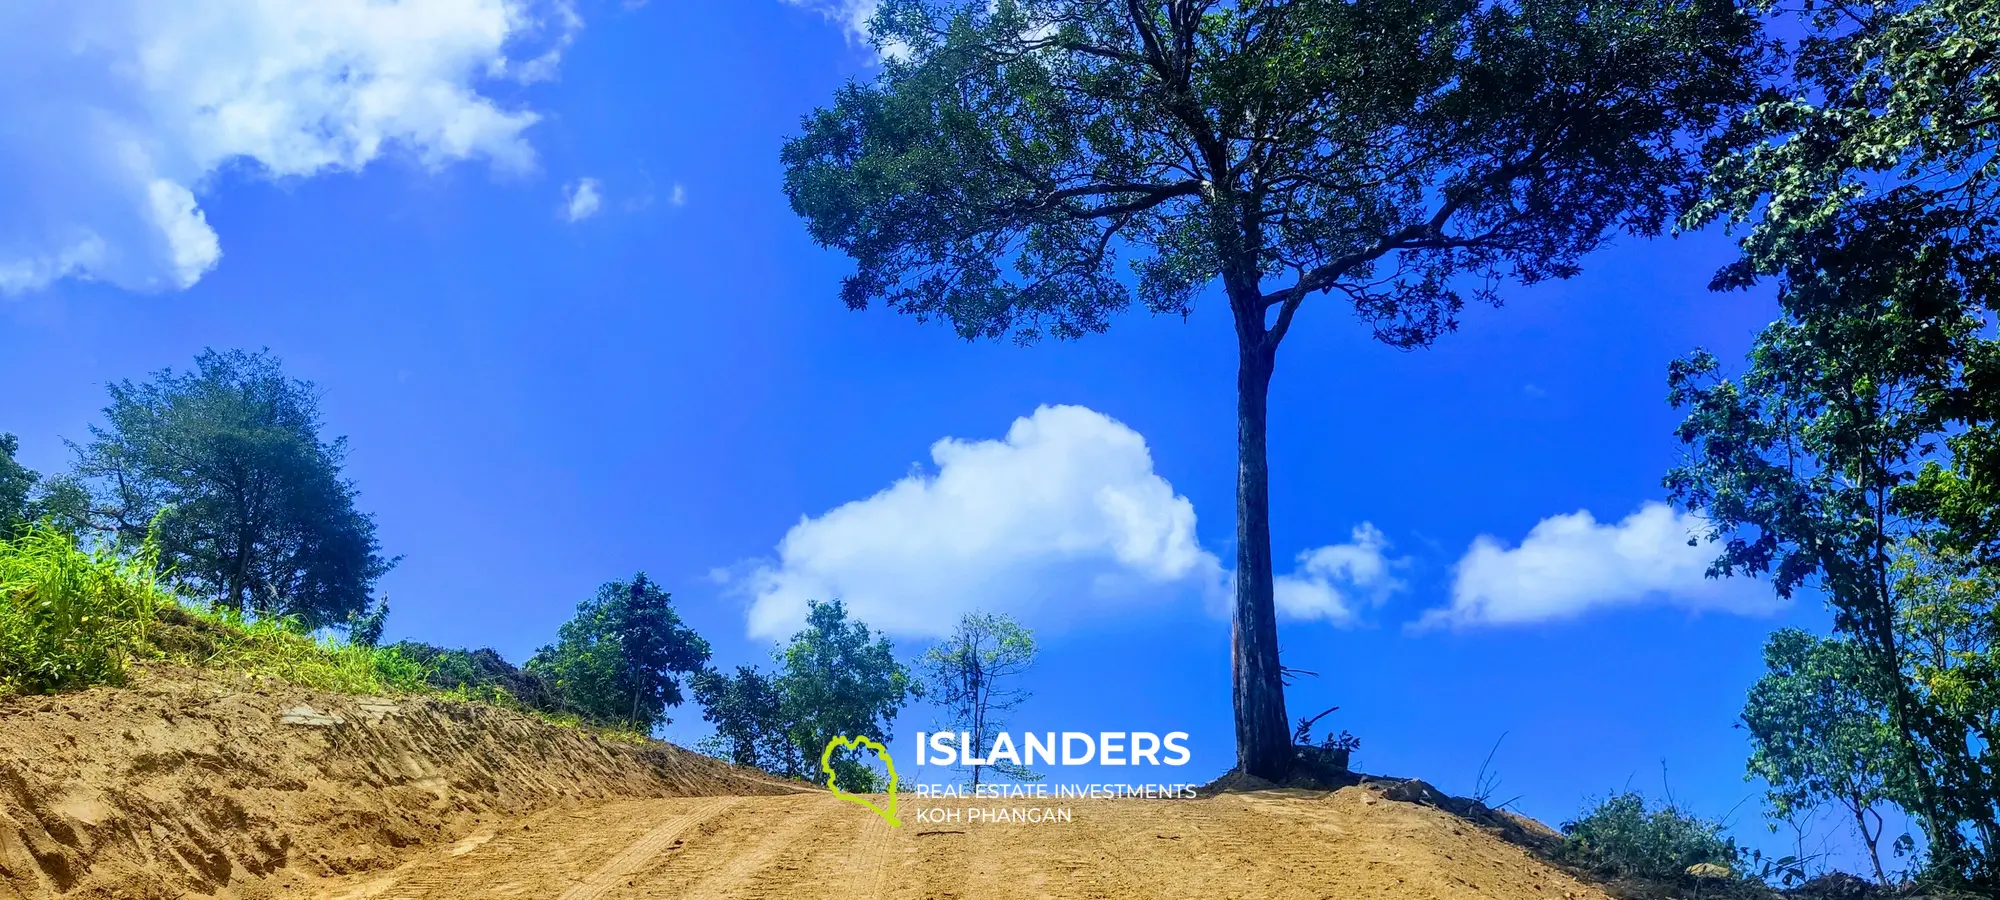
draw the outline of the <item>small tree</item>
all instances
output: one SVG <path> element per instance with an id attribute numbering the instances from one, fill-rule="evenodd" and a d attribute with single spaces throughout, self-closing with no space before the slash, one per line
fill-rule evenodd
<path id="1" fill-rule="evenodd" d="M 346 625 L 350 642 L 358 646 L 373 648 L 379 645 L 383 636 L 389 611 L 388 597 L 384 596 L 366 611 L 353 614 Z"/>
<path id="2" fill-rule="evenodd" d="M 1896 736 L 1887 720 L 1882 692 L 1865 689 L 1876 677 L 1861 652 L 1846 640 L 1819 638 L 1793 628 L 1776 631 L 1765 644 L 1764 657 L 1769 671 L 1750 691 L 1742 718 L 1754 741 L 1748 771 L 1771 785 L 1766 797 L 1775 815 L 1786 820 L 1828 801 L 1837 803 L 1852 820 L 1867 849 L 1878 882 L 1890 883 L 1879 854 L 1884 822 L 1878 807 L 1893 800 L 1893 787 L 1898 780 Z"/>
<path id="3" fill-rule="evenodd" d="M 1612 232 L 1657 233 L 1696 179 L 1702 139 L 1754 90 L 1759 62 L 1757 22 L 1732 2 L 1649 0 L 1236 0 L 884 0 L 870 27 L 879 42 L 897 47 L 877 80 L 845 86 L 783 150 L 787 195 L 818 243 L 847 252 L 858 264 L 840 294 L 852 309 L 878 302 L 925 319 L 946 319 L 964 338 L 1072 338 L 1101 331 L 1136 298 L 1152 312 L 1185 316 L 1208 289 L 1221 285 L 1237 351 L 1237 528 L 1231 663 L 1239 766 L 1250 775 L 1281 779 L 1292 762 L 1274 610 L 1267 457 L 1267 397 L 1280 346 L 1309 297 L 1332 293 L 1389 345 L 1417 348 L 1454 329 L 1466 301 L 1497 301 L 1496 285 L 1568 277 Z"/>
<path id="4" fill-rule="evenodd" d="M 697 700 L 703 708 L 703 718 L 714 726 L 715 733 L 701 742 L 701 750 L 739 765 L 802 778 L 808 774 L 798 769 L 799 752 L 790 745 L 782 700 L 772 678 L 750 666 L 739 666 L 733 675 L 710 669 L 697 674 L 691 683 Z"/>
<path id="5" fill-rule="evenodd" d="M 945 709 L 953 725 L 971 737 L 969 752 L 978 758 L 1004 725 L 1001 717 L 1029 697 L 1026 691 L 1004 685 L 1033 666 L 1036 650 L 1033 633 L 1006 615 L 966 613 L 947 640 L 927 651 L 921 663 L 933 701 Z M 1003 763 L 993 766 L 1003 774 L 1020 780 L 1038 777 L 1021 766 Z M 973 786 L 980 784 L 983 765 L 971 765 Z"/>
<path id="6" fill-rule="evenodd" d="M 97 490 L 91 524 L 134 544 L 145 538 L 156 516 L 161 559 L 180 579 L 233 610 L 295 617 L 308 627 L 342 624 L 368 605 L 373 584 L 395 561 L 381 556 L 373 518 L 355 508 L 357 490 L 341 473 L 346 439 L 322 440 L 317 391 L 311 383 L 285 377 L 279 360 L 271 354 L 208 350 L 196 358 L 193 372 L 159 371 L 147 382 L 122 381 L 111 385 L 104 426 L 91 426 L 92 441 L 78 450 L 77 474 Z"/>
<path id="7" fill-rule="evenodd" d="M 91 532 L 92 500 L 88 487 L 73 474 L 59 474 L 43 478 L 35 488 L 28 502 L 24 519 L 39 522 L 71 536 L 80 538 Z"/>
<path id="8" fill-rule="evenodd" d="M 865 736 L 887 745 L 891 738 L 891 722 L 912 694 L 913 683 L 908 669 L 895 658 L 892 643 L 860 622 L 849 620 L 841 600 L 810 603 L 806 627 L 794 636 L 780 656 L 781 672 L 776 680 L 791 743 L 807 758 L 806 770 L 816 774 L 820 752 L 836 736 Z M 856 761 L 843 759 L 834 761 L 839 783 L 860 791 L 874 789 L 874 774 Z"/>
<path id="9" fill-rule="evenodd" d="M 708 742 L 709 749 L 736 762 L 754 764 L 783 776 L 818 781 L 820 753 L 835 736 L 864 736 L 886 745 L 890 742 L 892 721 L 915 690 L 908 669 L 895 659 L 892 642 L 857 621 L 848 620 L 843 602 L 810 602 L 806 626 L 775 654 L 779 673 L 770 678 L 749 667 L 740 667 L 733 676 L 712 672 L 699 676 L 694 685 L 706 719 L 717 726 L 717 735 Z M 872 771 L 853 759 L 837 758 L 833 761 L 839 784 L 849 791 L 866 792 L 877 786 Z"/>
<path id="10" fill-rule="evenodd" d="M 712 654 L 708 642 L 683 624 L 671 605 L 671 598 L 641 572 L 630 582 L 606 582 L 593 598 L 578 605 L 576 616 L 560 627 L 557 643 L 541 648 L 526 666 L 527 671 L 553 682 L 567 705 L 589 718 L 647 733 L 670 722 L 665 710 L 683 703 L 680 676 L 700 671 Z"/>

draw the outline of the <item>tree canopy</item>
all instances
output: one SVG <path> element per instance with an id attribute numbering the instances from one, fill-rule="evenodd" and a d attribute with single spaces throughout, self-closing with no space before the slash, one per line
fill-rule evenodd
<path id="1" fill-rule="evenodd" d="M 1389 345 L 1420 347 L 1455 327 L 1467 301 L 1498 301 L 1498 284 L 1566 277 L 1614 231 L 1655 234 L 1695 196 L 1700 148 L 1753 92 L 1764 60 L 1757 21 L 1729 0 L 1238 0 L 884 0 L 870 28 L 889 54 L 878 79 L 846 85 L 783 149 L 787 194 L 815 240 L 855 259 L 840 295 L 854 309 L 877 302 L 924 319 L 945 319 L 965 338 L 1071 338 L 1101 331 L 1136 299 L 1152 312 L 1187 316 L 1210 287 L 1222 286 L 1239 350 L 1237 590 L 1232 640 L 1239 765 L 1252 774 L 1279 777 L 1292 761 L 1272 598 L 1265 404 L 1277 348 L 1308 298 L 1332 293 Z"/>
<path id="2" fill-rule="evenodd" d="M 683 623 L 671 605 L 671 597 L 641 572 L 628 582 L 612 581 L 601 586 L 595 596 L 579 604 L 575 615 L 560 627 L 556 643 L 541 648 L 527 663 L 525 671 L 553 683 L 567 707 L 593 720 L 648 733 L 669 722 L 667 710 L 684 702 L 680 678 L 701 671 L 711 656 L 710 644 Z"/>
<path id="3" fill-rule="evenodd" d="M 145 382 L 123 380 L 110 385 L 111 404 L 103 409 L 105 425 L 91 427 L 92 441 L 78 449 L 77 475 L 93 487 L 95 498 L 88 513 L 89 524 L 136 544 L 156 521 L 162 561 L 182 582 L 234 610 L 296 617 L 309 628 L 344 623 L 367 606 L 375 581 L 395 563 L 381 554 L 372 517 L 356 508 L 357 489 L 341 472 L 346 450 L 345 438 L 323 439 L 317 392 L 311 383 L 286 377 L 279 359 L 267 352 L 208 351 L 198 356 L 192 371 L 162 370 Z"/>

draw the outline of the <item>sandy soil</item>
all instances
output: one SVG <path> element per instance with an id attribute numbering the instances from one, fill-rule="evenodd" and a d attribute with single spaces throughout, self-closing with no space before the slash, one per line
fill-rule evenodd
<path id="1" fill-rule="evenodd" d="M 1330 795 L 1272 791 L 1196 800 L 1067 801 L 1073 821 L 1038 824 L 915 824 L 906 805 L 904 828 L 894 829 L 862 808 L 822 794 L 617 802 L 538 815 L 480 830 L 451 846 L 417 855 L 388 874 L 322 880 L 290 894 L 302 900 L 458 900 L 462 898 L 555 898 L 559 900 L 646 898 L 863 898 L 998 900 L 1037 898 L 1334 898 L 1341 900 L 1452 898 L 1604 900 L 1605 895 L 1556 871 L 1521 849 L 1441 810 L 1383 799 L 1371 788 L 1357 786 Z M 1017 804 L 979 801 L 943 804 L 961 807 Z"/>
<path id="2" fill-rule="evenodd" d="M 863 807 L 667 745 L 619 743 L 488 706 L 429 698 L 360 698 L 186 670 L 153 669 L 131 685 L 53 697 L 0 699 L 0 900 L 60 898 L 219 898 L 223 900 L 766 898 L 1021 900 L 1025 898 L 1198 898 L 1607 900 L 1509 840 L 1548 839 L 1541 825 L 1483 813 L 1484 827 L 1445 811 L 1456 803 L 1417 782 L 1380 782 L 1328 792 L 1261 790 L 1191 800 L 1043 801 L 1072 813 L 1067 823 L 922 822 L 918 809 L 1027 808 L 1023 801 L 903 801 L 904 827 L 894 829 Z"/>
<path id="3" fill-rule="evenodd" d="M 262 896 L 293 879 L 385 870 L 422 845 L 448 844 L 488 822 L 608 799 L 786 792 L 800 789 L 670 745 L 622 743 L 493 707 L 433 698 L 365 698 L 313 692 L 291 685 L 168 668 L 144 670 L 129 688 L 103 688 L 53 697 L 0 698 L 0 898 Z"/>

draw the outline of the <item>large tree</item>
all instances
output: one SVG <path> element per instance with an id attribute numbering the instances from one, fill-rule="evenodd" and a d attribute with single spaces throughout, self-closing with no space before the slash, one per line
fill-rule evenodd
<path id="1" fill-rule="evenodd" d="M 1864 693 L 1883 699 L 1897 764 L 1911 783 L 1910 809 L 1925 827 L 1936 872 L 1990 880 L 1986 850 L 2000 840 L 2000 805 L 1993 756 L 1984 752 L 1972 723 L 1935 702 L 1926 685 L 1910 677 L 1906 600 L 1898 580 L 1904 545 L 1954 543 L 1954 532 L 1927 509 L 1921 481 L 1939 468 L 1938 452 L 1962 426 L 1948 413 L 1965 395 L 1964 369 L 1952 360 L 1984 343 L 1978 318 L 1938 294 L 1946 282 L 1894 264 L 1909 247 L 1886 231 L 1867 234 L 1842 230 L 1801 254 L 1781 282 L 1780 296 L 1788 315 L 1762 332 L 1742 376 L 1725 378 L 1715 357 L 1701 352 L 1672 366 L 1670 399 L 1688 413 L 1678 432 L 1692 452 L 1666 479 L 1676 500 L 1705 517 L 1722 543 L 1711 573 L 1768 575 L 1782 597 L 1811 588 L 1833 608 L 1835 629 L 1851 639 L 1865 666 Z"/>
<path id="2" fill-rule="evenodd" d="M 1614 231 L 1654 234 L 1680 209 L 1710 130 L 1752 92 L 1761 59 L 1756 22 L 1729 0 L 1107 0 L 884 0 L 871 28 L 887 54 L 879 78 L 846 86 L 783 150 L 788 196 L 818 242 L 845 251 L 858 263 L 841 296 L 854 309 L 878 302 L 921 318 L 945 318 L 966 338 L 1072 338 L 1101 330 L 1136 297 L 1151 312 L 1184 316 L 1218 282 L 1230 311 L 1238 353 L 1236 591 L 1232 622 L 1233 689 L 1239 767 L 1255 775 L 1282 776 L 1291 761 L 1272 594 L 1266 402 L 1279 347 L 1308 299 L 1333 294 L 1390 346 L 1421 347 L 1454 328 L 1467 301 L 1496 302 L 1498 284 L 1566 277 Z"/>
<path id="3" fill-rule="evenodd" d="M 380 552 L 373 517 L 356 509 L 357 488 L 342 473 L 346 439 L 324 440 L 317 391 L 311 383 L 286 377 L 279 360 L 268 352 L 206 351 L 197 357 L 192 371 L 162 370 L 145 382 L 125 380 L 110 385 L 111 404 L 103 410 L 105 425 L 91 427 L 92 441 L 78 449 L 77 475 L 93 486 L 92 525 L 135 543 L 156 525 L 162 561 L 183 581 L 229 608 L 263 615 L 293 615 L 309 627 L 343 623 L 367 607 L 374 582 L 394 564 Z"/>
<path id="4" fill-rule="evenodd" d="M 1766 5 L 1803 25 L 1787 87 L 1743 119 L 1745 147 L 1715 166 L 1710 198 L 1687 217 L 1690 227 L 1718 218 L 1745 224 L 1741 258 L 1715 279 L 1721 289 L 1775 281 L 1783 315 L 1760 339 L 1741 378 L 1720 379 L 1717 361 L 1700 353 L 1673 372 L 1674 398 L 1690 412 L 1681 434 L 1697 452 L 1669 481 L 1688 505 L 1704 512 L 1731 538 L 1715 570 L 1769 573 L 1782 593 L 1810 583 L 1821 590 L 1885 699 L 1900 763 L 1912 775 L 1913 809 L 1927 832 L 1933 874 L 2000 893 L 2000 724 L 1950 687 L 1975 667 L 1961 667 L 1945 681 L 1927 677 L 1914 650 L 1931 642 L 1911 627 L 1944 606 L 1912 599 L 1931 589 L 1905 575 L 1912 547 L 1957 569 L 1938 584 L 1990 584 L 2000 561 L 2000 342 L 1993 339 L 2000 312 L 2000 0 L 1886 0 L 1864 3 L 1807 1 Z M 1974 591 L 1966 614 L 1992 621 L 1994 597 Z"/>

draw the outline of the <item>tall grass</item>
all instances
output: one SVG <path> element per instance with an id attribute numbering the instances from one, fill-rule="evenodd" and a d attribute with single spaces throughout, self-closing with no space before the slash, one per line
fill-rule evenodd
<path id="1" fill-rule="evenodd" d="M 160 579 L 157 548 L 150 540 L 133 553 L 114 546 L 86 548 L 65 531 L 38 524 L 0 542 L 0 693 L 45 693 L 124 681 L 128 662 L 136 658 L 227 670 L 282 680 L 317 689 L 364 694 L 412 692 L 425 689 L 428 666 L 393 649 L 374 649 L 308 633 L 293 620 L 281 617 L 251 617 L 178 598 Z"/>
<path id="2" fill-rule="evenodd" d="M 17 535 L 0 540 L 0 692 L 41 693 L 123 680 L 127 658 L 141 645 L 158 608 L 172 599 L 156 580 L 157 550 L 150 542 L 129 556 L 115 547 L 81 548 L 71 535 L 44 525 L 31 525 Z"/>
<path id="3" fill-rule="evenodd" d="M 134 552 L 114 546 L 85 547 L 66 531 L 38 523 L 0 541 L 0 694 L 47 693 L 124 682 L 131 661 L 152 661 L 276 679 L 314 689 L 354 694 L 428 693 L 509 708 L 539 716 L 555 724 L 586 729 L 616 739 L 643 742 L 647 739 L 584 721 L 554 698 L 537 695 L 535 704 L 523 703 L 491 674 L 466 669 L 457 680 L 433 677 L 436 664 L 473 659 L 473 654 L 430 648 L 442 663 L 397 646 L 373 648 L 306 631 L 294 618 L 248 615 L 177 596 L 160 570 L 158 548 L 150 539 Z M 518 681 L 522 676 L 491 652 L 492 664 L 508 669 Z"/>

